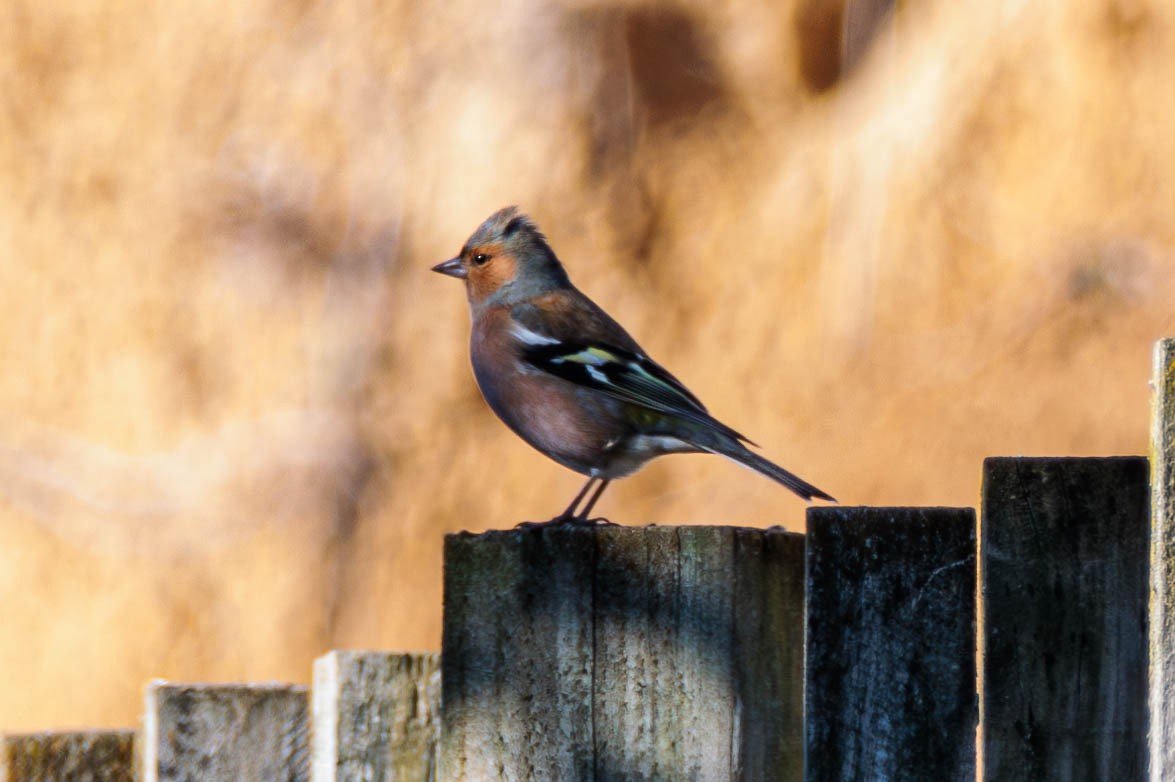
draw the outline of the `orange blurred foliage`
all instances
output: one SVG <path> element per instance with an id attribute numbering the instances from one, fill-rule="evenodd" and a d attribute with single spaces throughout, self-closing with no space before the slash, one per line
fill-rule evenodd
<path id="1" fill-rule="evenodd" d="M 975 504 L 984 455 L 1145 453 L 1151 342 L 1174 328 L 1175 5 L 1154 0 L 1043 3 L 852 0 L 502 3 L 117 3 L 100 0 L 9 0 L 0 13 L 0 621 L 0 730 L 135 723 L 147 678 L 306 681 L 312 658 L 333 647 L 438 648 L 443 533 L 548 518 L 564 506 L 582 480 L 529 449 L 487 411 L 467 367 L 467 308 L 459 285 L 430 273 L 494 209 L 517 202 L 539 222 L 576 281 L 727 422 L 764 445 L 764 453 L 849 504 Z M 622 523 L 803 524 L 803 504 L 774 484 L 715 458 L 666 458 L 609 490 L 599 510 Z"/>

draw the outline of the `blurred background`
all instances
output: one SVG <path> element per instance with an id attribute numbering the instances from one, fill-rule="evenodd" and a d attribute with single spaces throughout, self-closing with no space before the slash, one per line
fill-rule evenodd
<path id="1" fill-rule="evenodd" d="M 0 730 L 135 724 L 146 680 L 309 680 L 312 658 L 331 648 L 439 649 L 442 535 L 552 517 L 583 481 L 518 441 L 483 405 L 467 363 L 468 315 L 460 284 L 432 273 L 494 209 L 517 203 L 542 226 L 576 281 L 727 422 L 763 445 L 763 453 L 849 504 L 976 504 L 983 456 L 1146 453 L 1151 342 L 1174 331 L 1175 5 L 1157 0 L 995 1 L 786 0 L 434 3 L 412 1 L 127 3 L 102 0 L 8 0 L 0 11 Z M 713 456 L 664 458 L 609 489 L 598 510 L 620 522 L 804 526 L 804 503 L 767 480 Z"/>

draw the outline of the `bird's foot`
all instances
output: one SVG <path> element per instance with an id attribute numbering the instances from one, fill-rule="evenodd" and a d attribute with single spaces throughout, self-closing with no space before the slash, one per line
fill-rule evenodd
<path id="1" fill-rule="evenodd" d="M 543 522 L 524 521 L 516 525 L 513 529 L 529 530 L 561 526 L 588 527 L 621 526 L 603 517 L 589 518 L 567 515 L 562 515 Z"/>
<path id="2" fill-rule="evenodd" d="M 518 530 L 527 530 L 538 529 L 551 526 L 561 521 L 558 517 L 544 522 L 524 521 L 516 524 L 513 529 Z"/>
<path id="3" fill-rule="evenodd" d="M 613 522 L 604 517 L 596 517 L 594 518 L 584 518 L 578 519 L 575 523 L 585 526 L 600 527 L 616 527 L 621 526 L 619 523 Z"/>

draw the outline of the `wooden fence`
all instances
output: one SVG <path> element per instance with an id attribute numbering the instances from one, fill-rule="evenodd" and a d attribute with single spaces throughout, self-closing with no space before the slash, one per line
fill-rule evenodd
<path id="1" fill-rule="evenodd" d="M 148 684 L 140 731 L 9 735 L 0 740 L 0 781 L 57 780 L 867 780 L 1175 780 L 1175 388 L 1175 339 L 1156 347 L 1154 427 L 1151 458 L 992 458 L 983 465 L 981 515 L 968 508 L 811 508 L 807 533 L 724 527 L 562 528 L 450 535 L 445 540 L 444 644 L 440 655 L 334 651 L 315 662 L 312 686 Z"/>

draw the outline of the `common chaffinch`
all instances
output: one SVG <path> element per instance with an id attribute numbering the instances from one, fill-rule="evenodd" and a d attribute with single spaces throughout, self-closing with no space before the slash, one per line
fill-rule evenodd
<path id="1" fill-rule="evenodd" d="M 806 500 L 817 498 L 834 501 L 831 496 L 745 447 L 750 440 L 714 418 L 686 387 L 652 359 L 616 321 L 572 285 L 560 261 L 534 223 L 514 206 L 495 212 L 470 236 L 458 256 L 434 266 L 431 270 L 464 280 L 471 311 L 471 362 L 484 399 L 503 422 L 530 445 L 562 465 L 588 476 L 588 480 L 564 512 L 551 522 L 590 523 L 588 515 L 611 480 L 630 475 L 654 457 L 672 453 L 708 452 L 723 455 L 776 481 Z"/>

